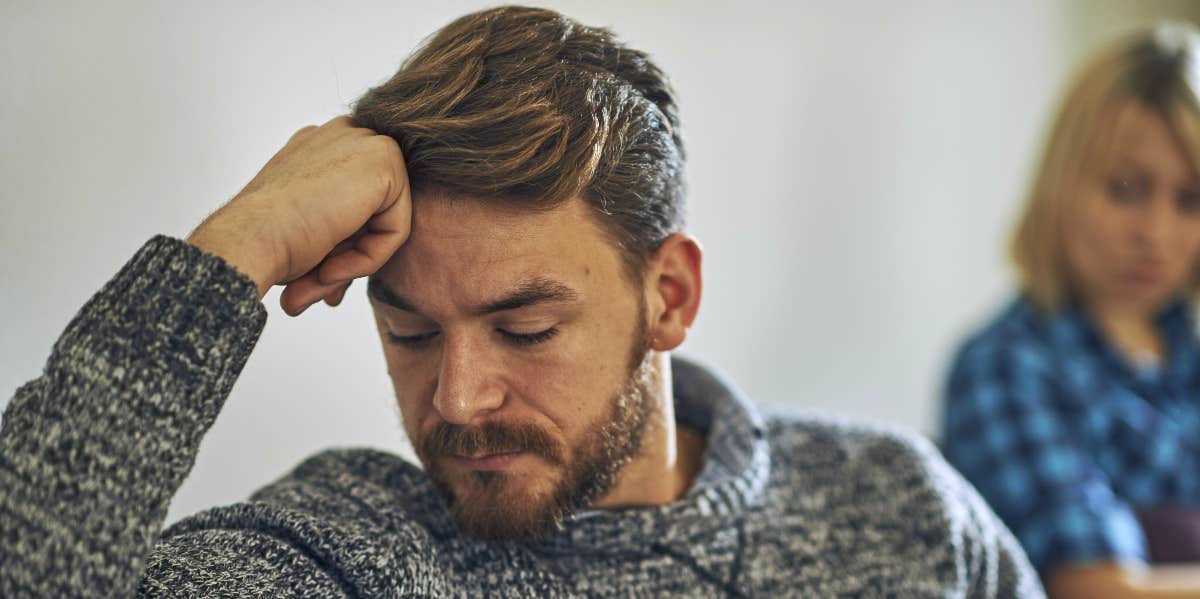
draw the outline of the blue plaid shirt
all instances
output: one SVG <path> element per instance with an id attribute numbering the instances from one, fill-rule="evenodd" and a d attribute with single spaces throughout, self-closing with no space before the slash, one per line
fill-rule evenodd
<path id="1" fill-rule="evenodd" d="M 1076 307 L 1042 316 L 1025 299 L 1018 299 L 994 322 L 968 341 L 957 354 L 945 392 L 942 438 L 947 459 L 972 482 L 1019 539 L 1035 567 L 1044 575 L 1055 565 L 1101 561 L 1148 560 L 1147 543 L 1135 514 L 1141 508 L 1200 505 L 1200 350 L 1188 304 L 1179 301 L 1156 318 L 1167 349 L 1165 361 L 1154 369 L 1134 367 L 1103 339 L 1100 333 Z"/>

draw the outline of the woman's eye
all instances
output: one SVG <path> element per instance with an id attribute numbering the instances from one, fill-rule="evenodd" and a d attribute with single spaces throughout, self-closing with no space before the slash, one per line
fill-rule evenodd
<path id="1" fill-rule="evenodd" d="M 545 342 L 554 337 L 558 332 L 558 327 L 552 327 L 535 333 L 516 333 L 497 328 L 497 330 L 505 340 L 517 345 L 533 345 Z"/>
<path id="2" fill-rule="evenodd" d="M 1110 197 L 1120 202 L 1128 202 L 1136 200 L 1140 197 L 1141 187 L 1138 183 L 1128 178 L 1122 177 L 1109 179 L 1108 185 L 1108 189 Z"/>
<path id="3" fill-rule="evenodd" d="M 1192 214 L 1200 213 L 1200 190 L 1180 190 L 1178 197 L 1178 205 L 1181 212 Z"/>
<path id="4" fill-rule="evenodd" d="M 387 336 L 390 343 L 413 349 L 418 349 L 427 345 L 438 333 L 435 331 L 414 335 L 398 335 L 388 331 Z"/>

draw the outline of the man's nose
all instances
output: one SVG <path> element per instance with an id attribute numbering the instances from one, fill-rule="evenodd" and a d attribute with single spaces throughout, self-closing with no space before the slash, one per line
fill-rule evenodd
<path id="1" fill-rule="evenodd" d="M 477 418 L 487 415 L 501 406 L 504 399 L 504 389 L 494 371 L 494 358 L 485 341 L 473 339 L 465 335 L 454 336 L 447 334 L 444 338 L 433 400 L 434 407 L 445 421 L 452 424 L 467 425 Z"/>

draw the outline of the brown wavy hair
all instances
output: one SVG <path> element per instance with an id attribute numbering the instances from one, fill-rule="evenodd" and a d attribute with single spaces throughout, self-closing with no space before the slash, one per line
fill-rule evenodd
<path id="1" fill-rule="evenodd" d="M 395 138 L 403 151 L 414 192 L 504 202 L 531 209 L 549 209 L 578 196 L 587 202 L 622 255 L 631 274 L 639 272 L 646 258 L 671 233 L 682 229 L 685 195 L 683 179 L 685 156 L 675 94 L 666 76 L 645 53 L 625 46 L 608 29 L 585 26 L 551 10 L 506 6 L 465 15 L 437 31 L 403 63 L 396 74 L 358 99 L 351 115 L 358 124 Z"/>

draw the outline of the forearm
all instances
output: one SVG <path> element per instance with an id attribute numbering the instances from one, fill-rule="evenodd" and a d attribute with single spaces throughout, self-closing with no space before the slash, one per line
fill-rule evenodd
<path id="1" fill-rule="evenodd" d="M 178 240 L 156 237 L 83 307 L 56 344 L 41 377 L 20 388 L 0 421 L 0 596 L 129 596 L 136 586 L 146 558 L 157 537 L 170 500 L 192 466 L 200 440 L 214 420 L 266 321 L 254 284 L 223 262 Z"/>
<path id="2" fill-rule="evenodd" d="M 1188 564 L 1184 565 L 1154 566 L 1123 564 L 1109 562 L 1080 566 L 1064 567 L 1053 572 L 1046 581 L 1051 599 L 1169 599 L 1200 598 L 1200 565 Z"/>

